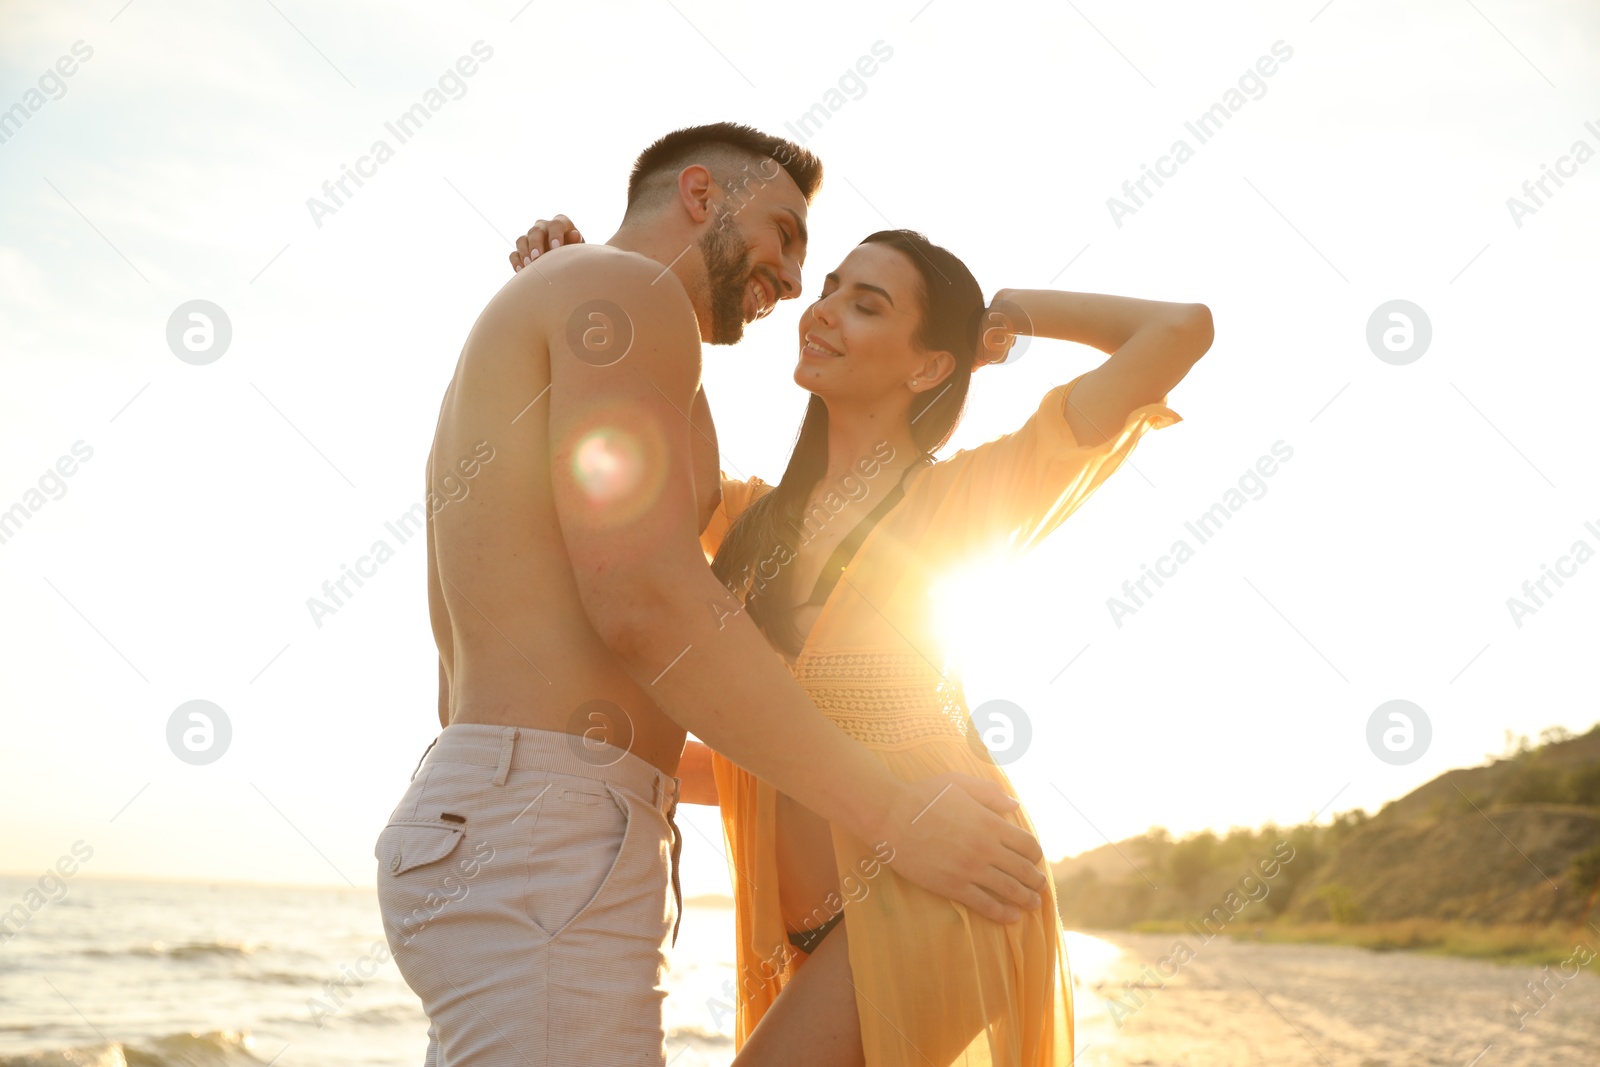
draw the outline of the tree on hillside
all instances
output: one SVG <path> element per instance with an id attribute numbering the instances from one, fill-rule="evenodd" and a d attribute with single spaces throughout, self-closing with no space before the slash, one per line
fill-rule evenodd
<path id="1" fill-rule="evenodd" d="M 1534 756 L 1526 760 L 1521 760 L 1503 794 L 1503 799 L 1510 803 L 1560 803 L 1566 799 L 1565 776 L 1561 771 Z"/>
<path id="2" fill-rule="evenodd" d="M 1163 827 L 1152 827 L 1140 838 L 1134 840 L 1140 853 L 1141 868 L 1159 871 L 1165 870 L 1166 853 L 1170 850 L 1172 840 L 1168 831 Z"/>
<path id="3" fill-rule="evenodd" d="M 1177 888 L 1185 893 L 1192 893 L 1212 868 L 1217 842 L 1216 836 L 1209 830 L 1177 842 L 1170 850 L 1167 869 L 1169 876 Z"/>
<path id="4" fill-rule="evenodd" d="M 1573 858 L 1568 873 L 1570 884 L 1579 895 L 1586 897 L 1600 889 L 1600 844 L 1579 854 Z"/>
<path id="5" fill-rule="evenodd" d="M 1504 744 L 1502 752 L 1499 756 L 1489 756 L 1490 761 L 1507 761 L 1516 759 L 1532 751 L 1532 746 L 1526 734 L 1518 735 L 1507 728 L 1504 732 Z"/>
<path id="6" fill-rule="evenodd" d="M 1336 846 L 1352 832 L 1365 824 L 1369 821 L 1369 817 L 1362 807 L 1336 815 L 1332 820 L 1328 829 L 1328 837 L 1331 845 Z"/>
<path id="7" fill-rule="evenodd" d="M 1577 736 L 1563 726 L 1557 725 L 1543 729 L 1538 736 L 1541 747 L 1553 744 L 1557 744 L 1572 740 Z"/>
<path id="8" fill-rule="evenodd" d="M 1568 798 L 1571 803 L 1594 806 L 1600 806 L 1600 762 L 1595 762 L 1571 772 L 1567 785 Z"/>

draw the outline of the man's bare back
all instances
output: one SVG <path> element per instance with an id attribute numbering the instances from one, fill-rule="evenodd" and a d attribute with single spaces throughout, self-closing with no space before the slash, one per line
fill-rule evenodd
<path id="1" fill-rule="evenodd" d="M 470 478 L 468 496 L 440 510 L 429 526 L 430 615 L 441 662 L 440 724 L 477 723 L 566 732 L 612 743 L 673 774 L 681 754 L 686 731 L 664 715 L 596 633 L 581 602 L 552 492 L 550 336 L 564 336 L 572 314 L 557 266 L 572 257 L 629 257 L 659 272 L 659 265 L 633 253 L 602 246 L 580 246 L 543 261 L 544 269 L 518 273 L 486 307 L 467 339 L 443 403 L 428 461 L 429 486 L 453 472 Z M 642 443 L 639 428 L 601 419 L 589 441 L 577 444 L 575 459 L 598 493 L 607 492 L 607 478 L 620 484 L 647 478 L 652 458 L 629 448 Z M 702 530 L 721 497 L 714 429 L 703 393 L 696 394 L 689 437 Z M 630 340 L 636 325 L 599 309 L 581 316 L 577 325 L 588 333 L 598 363 Z M 693 309 L 676 278 L 668 273 L 659 284 L 677 290 L 684 317 L 693 320 Z M 493 461 L 480 462 L 488 448 Z"/>

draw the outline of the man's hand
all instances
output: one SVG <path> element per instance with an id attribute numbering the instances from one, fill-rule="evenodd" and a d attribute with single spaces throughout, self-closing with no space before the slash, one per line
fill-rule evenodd
<path id="1" fill-rule="evenodd" d="M 895 853 L 890 865 L 905 879 L 964 904 L 972 911 L 996 922 L 1010 923 L 1020 919 L 1023 911 L 1039 908 L 1047 880 L 1037 866 L 1044 853 L 1030 833 L 997 815 L 1015 811 L 1019 804 L 992 781 L 951 773 L 908 784 L 894 803 L 883 837 Z"/>
<path id="2" fill-rule="evenodd" d="M 552 220 L 539 219 L 525 236 L 517 239 L 515 252 L 510 254 L 510 262 L 515 273 L 530 264 L 541 255 L 562 245 L 583 243 L 583 238 L 566 216 L 559 214 Z"/>

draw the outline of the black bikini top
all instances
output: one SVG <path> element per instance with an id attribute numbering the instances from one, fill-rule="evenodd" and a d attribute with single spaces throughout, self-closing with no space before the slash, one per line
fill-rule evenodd
<path id="1" fill-rule="evenodd" d="M 904 496 L 906 480 L 913 471 L 935 460 L 925 452 L 919 461 L 906 468 L 899 482 L 870 513 L 857 524 L 835 549 L 819 575 L 812 592 L 805 604 L 796 607 L 819 606 L 825 603 L 863 542 L 874 527 Z"/>

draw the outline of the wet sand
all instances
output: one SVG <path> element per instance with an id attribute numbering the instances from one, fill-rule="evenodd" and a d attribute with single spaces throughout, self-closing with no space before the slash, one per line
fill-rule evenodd
<path id="1" fill-rule="evenodd" d="M 1406 1065 L 1472 1067 L 1598 1067 L 1600 1061 L 1600 957 L 1562 985 L 1557 969 L 1332 946 L 1237 943 L 1220 936 L 1208 943 L 1191 935 L 1097 932 L 1093 936 L 1122 950 L 1117 956 L 1093 939 L 1069 935 L 1068 948 L 1074 969 L 1079 1067 L 1384 1067 Z M 1543 981 L 1549 989 L 1535 1000 L 1525 983 Z M 1181 940 L 1194 955 L 1185 962 L 1174 944 Z"/>

